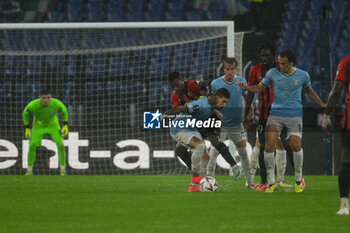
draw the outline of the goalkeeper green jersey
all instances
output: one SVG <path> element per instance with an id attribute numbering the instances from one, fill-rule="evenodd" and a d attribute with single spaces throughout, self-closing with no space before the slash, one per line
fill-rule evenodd
<path id="1" fill-rule="evenodd" d="M 36 99 L 30 102 L 25 108 L 23 114 L 23 121 L 25 125 L 29 125 L 29 118 L 32 113 L 34 116 L 33 123 L 32 127 L 46 127 L 58 125 L 56 126 L 60 127 L 57 115 L 57 112 L 61 112 L 63 121 L 68 121 L 68 114 L 66 106 L 59 100 L 54 98 L 51 98 L 50 103 L 47 107 L 43 107 L 40 101 L 40 99 Z"/>

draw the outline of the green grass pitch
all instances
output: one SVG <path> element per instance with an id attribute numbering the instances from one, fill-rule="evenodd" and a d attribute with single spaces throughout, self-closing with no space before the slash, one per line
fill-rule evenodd
<path id="1" fill-rule="evenodd" d="M 350 232 L 350 216 L 336 216 L 335 214 L 339 207 L 339 199 L 337 183 L 337 177 L 311 176 L 305 176 L 306 188 L 302 194 L 294 193 L 294 189 L 287 189 L 279 188 L 276 192 L 271 194 L 245 189 L 244 179 L 234 183 L 232 176 L 216 176 L 220 189 L 215 193 L 187 193 L 186 190 L 190 180 L 189 176 L 144 176 L 34 176 L 30 177 L 20 176 L 0 176 L 0 233 L 27 233 L 55 233 L 72 232 L 93 233 L 156 232 L 163 233 L 174 232 L 178 233 L 187 232 L 296 232 L 319 233 L 328 232 L 333 233 Z M 294 177 L 287 177 L 286 181 L 291 184 Z"/>

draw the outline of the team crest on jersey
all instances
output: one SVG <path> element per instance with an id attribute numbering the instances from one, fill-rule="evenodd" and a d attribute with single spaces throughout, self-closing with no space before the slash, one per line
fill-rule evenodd
<path id="1" fill-rule="evenodd" d="M 199 110 L 199 106 L 198 105 L 194 105 L 193 108 L 194 111 L 198 111 Z"/>
<path id="2" fill-rule="evenodd" d="M 299 80 L 297 79 L 293 79 L 293 80 L 296 86 L 298 84 Z"/>

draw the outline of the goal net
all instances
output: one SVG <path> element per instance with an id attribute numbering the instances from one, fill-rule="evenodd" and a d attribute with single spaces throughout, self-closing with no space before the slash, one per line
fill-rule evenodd
<path id="1" fill-rule="evenodd" d="M 172 107 L 170 97 L 172 90 L 167 81 L 167 76 L 170 71 L 177 70 L 187 79 L 211 80 L 217 77 L 217 69 L 224 57 L 236 55 L 240 61 L 239 49 L 234 53 L 234 47 L 240 49 L 241 45 L 234 45 L 233 22 L 166 22 L 162 23 L 100 23 L 36 24 L 4 24 L 0 26 L 1 33 L 0 70 L 1 74 L 0 93 L 0 174 L 24 174 L 27 164 L 27 154 L 29 142 L 24 137 L 22 114 L 24 108 L 30 101 L 39 97 L 40 90 L 47 86 L 51 91 L 52 96 L 60 100 L 67 106 L 69 113 L 69 134 L 65 141 L 67 156 L 67 174 L 181 174 L 190 172 L 173 154 L 175 143 L 170 136 L 168 129 L 144 129 L 144 113 L 155 111 L 162 112 Z M 42 144 L 37 150 L 37 154 L 33 170 L 34 174 L 58 174 L 58 159 L 56 146 L 50 137 L 44 137 Z M 227 172 L 228 165 L 219 160 L 219 173 Z"/>

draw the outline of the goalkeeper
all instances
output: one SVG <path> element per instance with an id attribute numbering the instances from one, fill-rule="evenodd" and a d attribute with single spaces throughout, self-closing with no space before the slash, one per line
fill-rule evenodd
<path id="1" fill-rule="evenodd" d="M 66 154 L 63 141 L 63 137 L 68 136 L 68 114 L 66 106 L 59 100 L 51 97 L 51 93 L 48 89 L 43 89 L 40 94 L 40 98 L 34 100 L 29 103 L 25 108 L 23 112 L 23 120 L 25 128 L 25 138 L 30 139 L 29 143 L 28 160 L 28 169 L 25 175 L 33 175 L 33 167 L 36 155 L 36 148 L 41 145 L 42 140 L 44 135 L 49 134 L 56 145 L 58 150 L 58 154 L 60 167 L 60 175 L 66 175 L 65 169 L 66 161 Z M 60 112 L 62 117 L 63 122 L 63 126 L 61 130 L 56 112 Z M 33 120 L 32 129 L 30 129 L 30 115 L 33 115 Z"/>

